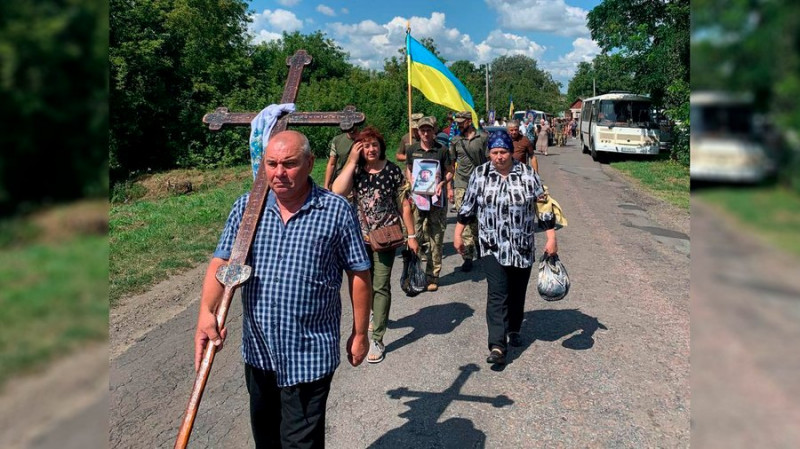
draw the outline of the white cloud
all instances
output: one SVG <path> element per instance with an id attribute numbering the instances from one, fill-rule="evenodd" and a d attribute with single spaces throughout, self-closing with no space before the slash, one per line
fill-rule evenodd
<path id="1" fill-rule="evenodd" d="M 275 40 L 281 37 L 283 31 L 291 33 L 300 30 L 303 25 L 303 21 L 297 18 L 295 14 L 289 11 L 280 9 L 273 10 L 265 10 L 252 16 L 252 21 L 248 27 L 248 30 L 251 34 L 255 43 Z"/>
<path id="2" fill-rule="evenodd" d="M 456 28 L 448 28 L 445 13 L 434 12 L 428 17 L 396 17 L 382 24 L 369 20 L 349 24 L 340 22 L 328 23 L 326 32 L 350 55 L 350 62 L 361 67 L 379 70 L 383 68 L 384 60 L 393 56 L 399 56 L 398 50 L 405 46 L 406 25 L 410 20 L 412 34 L 418 41 L 428 37 L 433 39 L 441 56 L 448 61 L 467 60 L 476 65 L 490 62 L 501 55 L 524 55 L 537 60 L 539 68 L 550 72 L 555 80 L 561 82 L 565 88 L 569 80 L 573 76 L 579 62 L 592 60 L 600 51 L 598 45 L 586 36 L 579 36 L 573 40 L 571 50 L 566 54 L 549 56 L 553 52 L 554 47 L 545 46 L 522 35 L 506 32 L 496 29 L 480 42 L 475 44 L 470 36 Z M 585 30 L 585 12 L 582 21 Z"/>
<path id="3" fill-rule="evenodd" d="M 442 57 L 449 61 L 465 59 L 475 61 L 478 55 L 478 50 L 468 34 L 461 33 L 457 28 L 447 28 L 445 13 L 433 12 L 430 17 L 396 17 L 383 25 L 370 20 L 366 20 L 355 24 L 332 23 L 327 27 L 331 35 L 344 50 L 350 53 L 352 63 L 371 69 L 383 69 L 384 60 L 393 56 L 399 56 L 398 49 L 404 48 L 407 22 L 410 21 L 412 35 L 418 40 L 428 37 L 434 39 L 438 51 Z"/>
<path id="4" fill-rule="evenodd" d="M 302 0 L 277 0 L 278 3 L 282 5 L 287 7 L 291 7 L 297 5 Z"/>
<path id="5" fill-rule="evenodd" d="M 601 49 L 594 40 L 581 37 L 574 40 L 572 44 L 572 51 L 560 57 L 555 61 L 544 62 L 541 67 L 551 73 L 554 79 L 563 83 L 565 88 L 569 81 L 575 73 L 580 62 L 591 62 L 595 56 L 601 53 Z"/>
<path id="6" fill-rule="evenodd" d="M 520 0 L 513 2 L 502 0 L 486 0 L 488 7 L 497 11 L 500 26 L 505 29 L 512 30 L 544 32 L 568 37 L 589 36 L 587 25 L 587 15 L 588 11 L 581 8 L 567 5 L 564 0 Z"/>
<path id="7" fill-rule="evenodd" d="M 342 9 L 340 10 L 342 14 L 349 14 L 349 9 L 345 7 L 342 7 L 344 8 L 340 8 Z"/>
<path id="8" fill-rule="evenodd" d="M 331 8 L 323 4 L 321 4 L 316 7 L 317 11 L 324 15 L 332 17 L 336 16 L 336 15 L 335 11 Z"/>
<path id="9" fill-rule="evenodd" d="M 523 55 L 534 59 L 539 60 L 547 48 L 523 36 L 501 32 L 500 30 L 493 30 L 484 41 L 477 45 L 477 49 L 478 57 L 477 62 L 480 64 L 490 62 L 499 56 L 508 55 Z"/>

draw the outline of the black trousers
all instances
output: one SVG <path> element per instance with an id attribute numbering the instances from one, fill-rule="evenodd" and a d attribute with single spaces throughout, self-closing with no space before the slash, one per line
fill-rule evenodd
<path id="1" fill-rule="evenodd" d="M 326 404 L 333 374 L 312 382 L 288 387 L 278 387 L 275 372 L 261 370 L 245 363 L 245 379 L 250 398 L 250 409 L 251 425 L 256 448 L 324 448 L 325 434 L 325 420 Z"/>
<path id="2" fill-rule="evenodd" d="M 488 283 L 486 316 L 488 331 L 488 348 L 499 347 L 505 352 L 507 347 L 506 335 L 510 332 L 519 332 L 524 318 L 524 309 L 526 292 L 531 273 L 532 267 L 525 268 L 509 267 L 500 265 L 495 256 L 490 254 L 482 259 L 482 264 Z"/>

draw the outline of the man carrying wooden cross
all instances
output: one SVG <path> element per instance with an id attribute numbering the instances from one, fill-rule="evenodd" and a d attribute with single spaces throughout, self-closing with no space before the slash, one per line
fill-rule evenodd
<path id="1" fill-rule="evenodd" d="M 250 398 L 251 424 L 256 447 L 324 447 L 326 403 L 333 374 L 339 363 L 342 269 L 348 274 L 354 320 L 352 333 L 347 342 L 348 361 L 355 367 L 362 362 L 368 351 L 367 333 L 372 289 L 368 258 L 354 211 L 345 199 L 316 185 L 310 177 L 314 160 L 308 139 L 297 131 L 283 131 L 272 136 L 266 147 L 261 168 L 271 189 L 258 224 L 248 260 L 254 276 L 242 287 L 243 315 L 243 355 L 245 363 L 245 379 Z M 205 345 L 210 341 L 219 348 L 226 335 L 226 329 L 218 329 L 215 316 L 224 288 L 215 276 L 219 267 L 228 263 L 250 193 L 246 193 L 235 202 L 205 276 L 195 342 L 195 369 L 199 368 Z"/>
<path id="2" fill-rule="evenodd" d="M 226 337 L 225 318 L 235 290 L 243 284 L 243 352 L 246 384 L 250 395 L 251 424 L 256 447 L 324 447 L 326 403 L 333 373 L 339 363 L 341 301 L 339 294 L 343 270 L 347 271 L 353 314 L 352 332 L 347 344 L 348 360 L 355 367 L 362 362 L 368 351 L 367 333 L 372 289 L 368 258 L 354 211 L 346 200 L 317 186 L 310 177 L 314 161 L 308 139 L 301 133 L 285 130 L 288 124 L 323 125 L 338 124 L 343 130 L 364 121 L 364 115 L 348 105 L 342 112 L 296 112 L 280 115 L 293 109 L 303 69 L 313 59 L 302 49 L 286 60 L 289 70 L 281 101 L 258 113 L 230 113 L 222 107 L 202 118 L 211 130 L 226 125 L 252 125 L 251 146 L 255 178 L 251 191 L 236 200 L 205 276 L 195 339 L 195 369 L 197 373 L 187 408 L 175 444 L 176 449 L 186 448 L 215 354 Z"/>

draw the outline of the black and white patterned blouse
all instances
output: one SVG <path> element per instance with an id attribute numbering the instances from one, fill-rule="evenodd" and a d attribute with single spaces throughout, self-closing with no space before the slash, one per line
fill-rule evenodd
<path id="1" fill-rule="evenodd" d="M 501 265 L 526 268 L 534 264 L 534 236 L 536 221 L 536 199 L 544 193 L 540 177 L 527 165 L 514 161 L 510 173 L 505 177 L 498 173 L 490 161 L 473 170 L 458 217 L 459 223 L 470 224 L 477 215 L 480 247 L 482 254 L 493 254 Z M 554 217 L 550 216 L 539 217 L 540 225 L 546 229 L 554 229 Z"/>

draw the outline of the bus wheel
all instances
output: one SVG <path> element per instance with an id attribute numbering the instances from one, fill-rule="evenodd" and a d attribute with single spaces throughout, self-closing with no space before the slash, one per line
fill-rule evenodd
<path id="1" fill-rule="evenodd" d="M 603 163 L 607 161 L 606 155 L 603 153 L 599 153 L 595 150 L 596 146 L 593 141 L 593 143 L 591 151 L 591 155 L 592 159 L 596 162 Z"/>
<path id="2" fill-rule="evenodd" d="M 585 154 L 589 153 L 589 151 L 582 137 L 581 138 L 582 153 Z"/>

